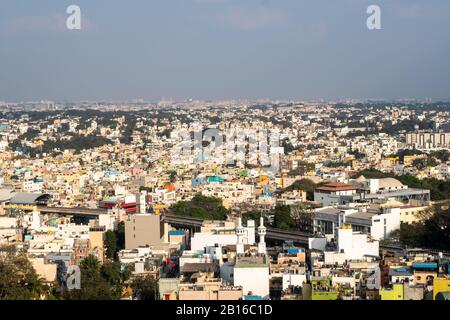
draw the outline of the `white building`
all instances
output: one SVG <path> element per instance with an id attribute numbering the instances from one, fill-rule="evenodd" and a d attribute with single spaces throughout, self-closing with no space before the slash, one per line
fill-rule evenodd
<path id="1" fill-rule="evenodd" d="M 233 270 L 234 274 L 234 286 L 242 286 L 244 295 L 254 295 L 259 296 L 263 299 L 269 299 L 269 263 L 267 255 L 263 254 L 239 254 L 236 258 L 236 262 Z"/>
<path id="2" fill-rule="evenodd" d="M 302 274 L 284 273 L 282 276 L 282 290 L 284 291 L 288 289 L 290 287 L 302 287 L 305 282 L 306 284 L 307 280 L 307 276 L 306 274 Z"/>
<path id="3" fill-rule="evenodd" d="M 400 229 L 400 208 L 386 208 L 382 214 L 372 216 L 372 221 L 371 234 L 372 238 L 376 240 L 380 240 L 389 238 L 390 234 L 395 231 Z"/>
<path id="4" fill-rule="evenodd" d="M 233 245 L 238 243 L 237 229 L 242 228 L 242 244 L 255 244 L 255 224 L 254 220 L 248 220 L 246 228 L 241 225 L 241 219 L 239 218 L 237 227 L 233 222 L 205 222 L 200 233 L 195 233 L 191 239 L 191 250 L 196 251 L 204 251 L 205 247 L 218 245 L 220 246 Z"/>
<path id="5" fill-rule="evenodd" d="M 383 178 L 381 179 L 370 179 L 365 182 L 364 185 L 367 185 L 369 189 L 371 194 L 387 192 L 402 190 L 408 189 L 408 186 L 404 185 L 399 181 L 397 179 L 391 178 Z"/>
<path id="6" fill-rule="evenodd" d="M 371 240 L 368 235 L 363 233 L 355 232 L 350 228 L 346 227 L 343 227 L 338 230 L 338 252 L 345 254 L 345 260 L 362 260 L 366 257 L 379 257 L 379 242 L 375 240 Z"/>
<path id="7" fill-rule="evenodd" d="M 17 218 L 7 217 L 0 217 L 0 243 L 3 242 L 7 242 L 11 239 L 12 240 L 18 240 L 16 238 L 18 234 L 18 222 Z"/>
<path id="8" fill-rule="evenodd" d="M 1 141 L 0 142 L 0 152 L 5 152 L 8 147 L 8 142 L 4 140 L 3 140 Z"/>
<path id="9" fill-rule="evenodd" d="M 24 192 L 28 192 L 32 193 L 37 192 L 42 192 L 43 188 L 43 182 L 34 181 L 32 180 L 28 180 L 23 183 L 22 189 Z"/>
<path id="10" fill-rule="evenodd" d="M 243 235 L 242 231 L 244 230 L 239 219 L 237 230 L 238 238 L 237 249 L 237 253 L 233 270 L 234 286 L 243 286 L 243 295 L 253 295 L 261 297 L 263 299 L 269 299 L 269 281 L 270 277 L 269 272 L 269 258 L 266 253 L 266 246 L 265 241 L 266 229 L 264 225 L 264 219 L 261 217 L 258 229 L 259 240 L 257 253 L 249 252 L 244 253 L 243 248 L 242 239 Z"/>

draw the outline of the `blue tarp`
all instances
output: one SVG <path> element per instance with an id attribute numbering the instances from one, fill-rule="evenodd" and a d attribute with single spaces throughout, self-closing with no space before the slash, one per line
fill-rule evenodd
<path id="1" fill-rule="evenodd" d="M 185 231 L 181 230 L 172 230 L 171 232 L 170 230 L 168 234 L 171 235 L 185 235 Z"/>
<path id="2" fill-rule="evenodd" d="M 226 180 L 218 176 L 210 176 L 212 177 L 208 177 L 207 181 L 210 182 L 223 182 Z"/>
<path id="3" fill-rule="evenodd" d="M 264 299 L 260 296 L 254 295 L 250 295 L 252 296 L 244 296 L 243 300 L 262 300 Z"/>
<path id="4" fill-rule="evenodd" d="M 191 183 L 193 187 L 194 187 L 205 184 L 207 183 L 205 179 L 201 178 L 195 178 L 193 179 L 192 179 Z"/>
<path id="5" fill-rule="evenodd" d="M 437 263 L 428 262 L 430 263 L 424 262 L 414 262 L 413 264 L 413 268 L 416 269 L 437 269 Z"/>

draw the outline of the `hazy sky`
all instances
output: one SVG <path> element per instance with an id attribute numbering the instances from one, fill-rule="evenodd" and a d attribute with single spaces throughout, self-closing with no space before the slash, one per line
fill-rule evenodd
<path id="1" fill-rule="evenodd" d="M 450 1 L 446 0 L 151 0 L 1 0 L 0 5 L 0 101 L 13 101 L 43 99 L 67 100 L 106 99 L 104 100 L 143 98 L 147 100 L 158 100 L 162 98 L 185 99 L 272 98 L 276 99 L 397 98 L 450 98 Z M 66 7 L 74 3 L 81 7 L 82 31 L 66 30 Z M 369 4 L 379 4 L 382 14 L 382 30 L 369 31 L 366 26 L 366 10 Z"/>

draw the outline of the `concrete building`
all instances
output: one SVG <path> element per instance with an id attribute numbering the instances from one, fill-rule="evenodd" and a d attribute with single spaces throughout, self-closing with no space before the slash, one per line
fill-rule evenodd
<path id="1" fill-rule="evenodd" d="M 242 300 L 243 296 L 243 291 L 242 287 L 231 286 L 223 285 L 220 279 L 209 279 L 205 281 L 193 284 L 189 283 L 178 284 L 178 299 L 181 300 Z"/>
<path id="2" fill-rule="evenodd" d="M 255 243 L 255 220 L 247 220 L 247 226 L 242 226 L 242 219 L 238 218 L 237 224 L 230 222 L 218 222 L 205 221 L 201 229 L 201 231 L 194 234 L 191 239 L 191 250 L 196 251 L 203 251 L 205 247 L 218 245 L 223 246 L 234 244 L 243 245 Z"/>
<path id="3" fill-rule="evenodd" d="M 367 179 L 361 177 L 351 181 L 351 184 L 337 183 L 331 183 L 315 189 L 314 194 L 314 201 L 324 206 L 347 205 L 351 203 L 373 203 L 393 199 L 404 203 L 408 203 L 414 205 L 426 205 L 430 200 L 430 190 L 410 188 L 397 180 L 392 178 L 374 179 Z"/>
<path id="4" fill-rule="evenodd" d="M 46 261 L 44 257 L 37 257 L 35 258 L 29 258 L 29 259 L 40 278 L 44 279 L 45 282 L 52 283 L 56 281 L 57 273 L 57 269 L 58 265 L 55 263 L 50 263 Z"/>
<path id="5" fill-rule="evenodd" d="M 314 190 L 314 201 L 319 203 L 325 206 L 340 205 L 349 203 L 350 201 L 357 192 L 357 188 L 351 185 L 339 182 L 329 183 L 323 186 L 319 187 Z"/>
<path id="6" fill-rule="evenodd" d="M 417 132 L 413 133 L 406 133 L 406 141 L 407 145 L 413 146 L 419 149 L 449 148 L 450 146 L 450 133 L 446 132 L 440 132 L 436 133 L 430 132 Z"/>
<path id="7" fill-rule="evenodd" d="M 261 297 L 263 299 L 269 299 L 269 257 L 264 254 L 237 254 L 233 271 L 234 275 L 234 286 L 242 286 L 244 295 L 257 296 Z"/>
<path id="8" fill-rule="evenodd" d="M 164 240 L 165 229 L 165 225 L 161 221 L 161 215 L 143 214 L 133 214 L 135 215 L 130 215 L 129 219 L 125 221 L 125 249 L 132 249 L 137 248 L 143 246 L 158 246 L 163 244 Z"/>
<path id="9" fill-rule="evenodd" d="M 344 253 L 346 260 L 362 260 L 367 257 L 379 257 L 379 242 L 371 239 L 370 240 L 368 235 L 363 233 L 355 232 L 349 227 L 341 227 L 338 232 L 338 253 Z"/>

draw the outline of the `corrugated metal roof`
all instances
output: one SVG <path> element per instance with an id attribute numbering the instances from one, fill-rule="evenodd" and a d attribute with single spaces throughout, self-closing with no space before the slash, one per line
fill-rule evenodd
<path id="1" fill-rule="evenodd" d="M 41 193 L 16 193 L 10 201 L 13 204 L 27 204 L 32 205 L 39 201 L 43 201 L 50 198 L 50 195 Z"/>
<path id="2" fill-rule="evenodd" d="M 409 277 L 413 275 L 413 273 L 411 269 L 409 268 L 404 267 L 400 268 L 393 268 L 389 269 L 389 276 L 405 276 Z"/>
<path id="3" fill-rule="evenodd" d="M 2 202 L 9 201 L 14 195 L 14 190 L 12 189 L 0 189 L 0 202 Z"/>

